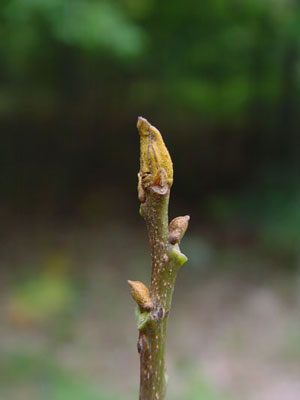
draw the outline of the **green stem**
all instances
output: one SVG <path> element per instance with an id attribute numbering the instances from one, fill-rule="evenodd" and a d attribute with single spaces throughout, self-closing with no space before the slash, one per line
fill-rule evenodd
<path id="1" fill-rule="evenodd" d="M 188 259 L 180 252 L 179 243 L 187 227 L 189 216 L 175 218 L 169 225 L 168 220 L 168 208 L 170 191 L 173 181 L 173 170 L 172 161 L 159 131 L 143 118 L 139 116 L 137 126 L 140 134 L 141 144 L 140 170 L 139 175 L 138 194 L 141 202 L 140 213 L 145 220 L 148 232 L 152 258 L 152 268 L 150 294 L 148 288 L 140 281 L 128 281 L 131 287 L 131 293 L 138 306 L 138 327 L 139 331 L 138 350 L 140 357 L 140 400 L 164 400 L 166 391 L 165 358 L 165 352 L 167 323 L 170 310 L 175 281 L 179 269 Z"/>
<path id="2" fill-rule="evenodd" d="M 165 396 L 166 385 L 165 368 L 165 350 L 167 323 L 170 310 L 175 281 L 179 267 L 188 259 L 180 252 L 178 244 L 171 245 L 168 239 L 169 235 L 168 222 L 168 206 L 170 189 L 165 195 L 159 195 L 150 189 L 146 201 L 141 206 L 141 213 L 146 222 L 151 247 L 152 259 L 151 296 L 153 303 L 153 308 L 147 323 L 140 330 L 139 337 L 140 363 L 140 400 L 163 400 Z"/>

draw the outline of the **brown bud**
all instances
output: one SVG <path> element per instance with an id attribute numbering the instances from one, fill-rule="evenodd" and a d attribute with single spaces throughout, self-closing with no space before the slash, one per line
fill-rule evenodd
<path id="1" fill-rule="evenodd" d="M 187 228 L 190 217 L 189 215 L 185 215 L 187 216 L 183 216 L 175 218 L 170 222 L 169 227 L 169 242 L 174 245 L 174 244 L 179 243 L 184 235 Z"/>
<path id="2" fill-rule="evenodd" d="M 153 308 L 153 303 L 151 299 L 149 290 L 145 284 L 139 281 L 134 281 L 128 280 L 128 284 L 130 285 L 131 289 L 131 294 L 133 298 L 139 306 L 142 312 L 143 311 L 151 311 Z"/>

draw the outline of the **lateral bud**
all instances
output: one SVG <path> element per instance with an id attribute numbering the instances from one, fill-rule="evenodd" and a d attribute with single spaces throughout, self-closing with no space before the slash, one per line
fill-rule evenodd
<path id="1" fill-rule="evenodd" d="M 187 229 L 190 218 L 190 217 L 191 216 L 187 215 L 186 216 L 182 216 L 175 218 L 170 222 L 169 227 L 169 242 L 173 245 L 180 242 L 185 233 Z"/>
<path id="2" fill-rule="evenodd" d="M 153 185 L 151 186 L 151 190 L 156 193 L 160 195 L 166 195 L 169 189 L 169 187 L 166 183 L 166 173 L 164 169 L 165 168 L 160 168 L 158 169 L 153 181 Z"/>
<path id="3" fill-rule="evenodd" d="M 145 284 L 139 281 L 134 281 L 128 280 L 128 284 L 130 285 L 132 298 L 134 299 L 139 306 L 141 311 L 151 311 L 153 308 L 153 303 L 151 299 L 149 290 Z"/>

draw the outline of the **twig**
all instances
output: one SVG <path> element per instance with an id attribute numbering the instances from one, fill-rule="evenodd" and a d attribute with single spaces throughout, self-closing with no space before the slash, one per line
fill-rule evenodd
<path id="1" fill-rule="evenodd" d="M 138 196 L 141 203 L 140 212 L 146 223 L 150 242 L 152 258 L 151 291 L 140 281 L 129 281 L 132 296 L 137 303 L 137 323 L 139 331 L 138 350 L 140 357 L 140 400 L 164 400 L 166 388 L 165 361 L 165 349 L 167 324 L 175 281 L 179 268 L 187 261 L 187 257 L 180 252 L 179 244 L 188 226 L 189 216 L 177 217 L 168 225 L 168 207 L 170 191 L 173 181 L 173 167 L 171 158 L 159 131 L 144 118 L 139 116 L 137 126 L 140 136 L 140 170 L 138 176 Z"/>

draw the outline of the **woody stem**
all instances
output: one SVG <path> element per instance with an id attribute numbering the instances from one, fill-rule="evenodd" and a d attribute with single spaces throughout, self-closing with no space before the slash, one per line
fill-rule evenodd
<path id="1" fill-rule="evenodd" d="M 170 245 L 168 238 L 169 234 L 168 225 L 168 206 L 170 189 L 163 195 L 157 193 L 150 188 L 147 194 L 146 202 L 141 205 L 141 213 L 146 222 L 151 249 L 152 259 L 151 296 L 153 303 L 153 307 L 147 324 L 140 329 L 139 336 L 140 364 L 140 400 L 163 400 L 165 396 L 166 385 L 165 368 L 165 350 L 167 323 L 170 310 L 173 290 L 177 273 L 181 265 L 186 261 L 186 257 L 180 253 L 178 244 Z"/>

